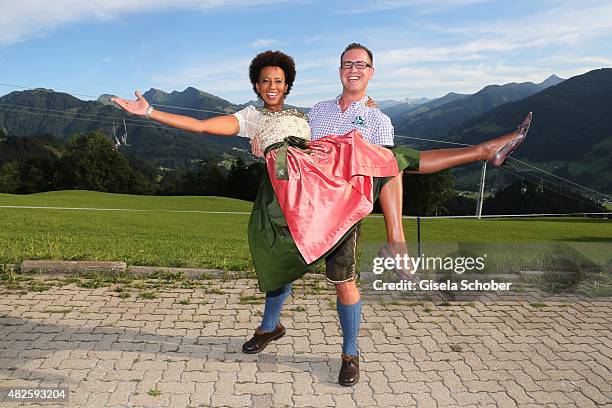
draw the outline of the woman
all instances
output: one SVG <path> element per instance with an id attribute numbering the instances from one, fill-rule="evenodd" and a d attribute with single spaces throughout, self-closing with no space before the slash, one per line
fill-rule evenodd
<path id="1" fill-rule="evenodd" d="M 128 112 L 188 131 L 226 136 L 241 136 L 250 138 L 253 155 L 265 157 L 266 169 L 249 223 L 249 244 L 261 290 L 265 292 L 280 288 L 300 277 L 314 262 L 333 250 L 372 209 L 372 204 L 384 182 L 404 169 L 419 173 L 429 173 L 472 161 L 487 159 L 496 166 L 501 165 L 509 153 L 521 143 L 529 127 L 530 114 L 516 133 L 512 133 L 470 148 L 437 150 L 421 152 L 404 147 L 395 148 L 394 151 L 365 142 L 356 130 L 342 136 L 333 135 L 311 142 L 307 116 L 294 109 L 283 110 L 285 97 L 290 93 L 296 74 L 293 58 L 279 52 L 267 51 L 256 56 L 250 64 L 250 79 L 255 92 L 264 104 L 263 110 L 250 106 L 232 115 L 224 115 L 204 120 L 163 112 L 152 108 L 137 90 L 135 102 L 113 97 L 114 102 Z"/>

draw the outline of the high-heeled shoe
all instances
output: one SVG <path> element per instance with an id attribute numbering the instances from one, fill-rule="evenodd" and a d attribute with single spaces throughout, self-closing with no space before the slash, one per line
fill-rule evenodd
<path id="1" fill-rule="evenodd" d="M 532 112 L 529 112 L 522 124 L 518 126 L 515 137 L 499 149 L 488 162 L 490 164 L 494 167 L 498 167 L 502 165 L 505 161 L 509 154 L 516 150 L 526 137 L 528 131 L 530 127 L 532 116 Z"/>
<path id="2" fill-rule="evenodd" d="M 391 269 L 400 281 L 417 281 L 420 279 L 410 268 L 410 257 L 407 251 L 406 243 L 385 243 L 378 252 L 378 257 L 395 259 L 399 254 L 400 260 L 400 264 L 395 263 Z"/>

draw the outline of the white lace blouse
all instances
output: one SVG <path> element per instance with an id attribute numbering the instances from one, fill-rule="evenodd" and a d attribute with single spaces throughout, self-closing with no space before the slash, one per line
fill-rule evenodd
<path id="1" fill-rule="evenodd" d="M 263 108 L 256 108 L 250 105 L 244 109 L 234 113 L 239 122 L 240 130 L 237 135 L 243 137 L 248 137 L 251 141 L 252 153 L 256 156 L 263 157 L 265 149 L 272 144 L 282 141 L 289 136 L 296 136 L 307 140 L 311 140 L 311 133 L 308 121 L 307 116 L 295 109 L 289 109 L 276 112 L 272 112 Z"/>

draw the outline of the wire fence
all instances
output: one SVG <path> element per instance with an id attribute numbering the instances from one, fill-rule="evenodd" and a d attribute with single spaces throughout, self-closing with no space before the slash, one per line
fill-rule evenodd
<path id="1" fill-rule="evenodd" d="M 252 213 L 246 211 L 221 211 L 199 210 L 174 210 L 152 209 L 107 208 L 83 207 L 40 206 L 26 205 L 0 205 L 0 209 L 25 209 L 48 210 L 77 211 L 140 212 L 175 213 L 195 213 L 217 215 L 248 215 Z M 481 218 L 522 218 L 545 217 L 585 217 L 612 218 L 612 213 L 608 212 L 576 212 L 572 213 L 541 213 L 519 214 L 496 214 L 482 215 Z M 476 215 L 446 215 L 424 216 L 417 216 L 403 215 L 402 219 L 465 219 L 480 218 Z M 377 214 L 371 214 L 367 218 L 383 218 L 383 215 Z"/>

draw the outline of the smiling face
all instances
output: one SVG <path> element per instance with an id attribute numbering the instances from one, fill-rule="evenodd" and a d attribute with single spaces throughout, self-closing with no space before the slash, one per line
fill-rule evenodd
<path id="1" fill-rule="evenodd" d="M 285 81 L 285 75 L 282 68 L 275 66 L 267 66 L 261 69 L 258 82 L 256 84 L 256 89 L 264 103 L 266 108 L 272 111 L 277 111 L 282 110 L 284 102 L 285 94 L 287 91 L 288 87 Z"/>
<path id="2" fill-rule="evenodd" d="M 339 69 L 340 78 L 343 85 L 343 93 L 346 93 L 365 96 L 366 91 L 369 80 L 372 78 L 374 71 L 374 67 L 367 67 L 362 70 L 358 69 L 354 64 L 350 69 L 341 68 L 343 63 L 349 61 L 357 62 L 358 61 L 364 61 L 369 65 L 373 65 L 366 51 L 360 48 L 347 50 L 342 57 L 341 66 Z"/>

